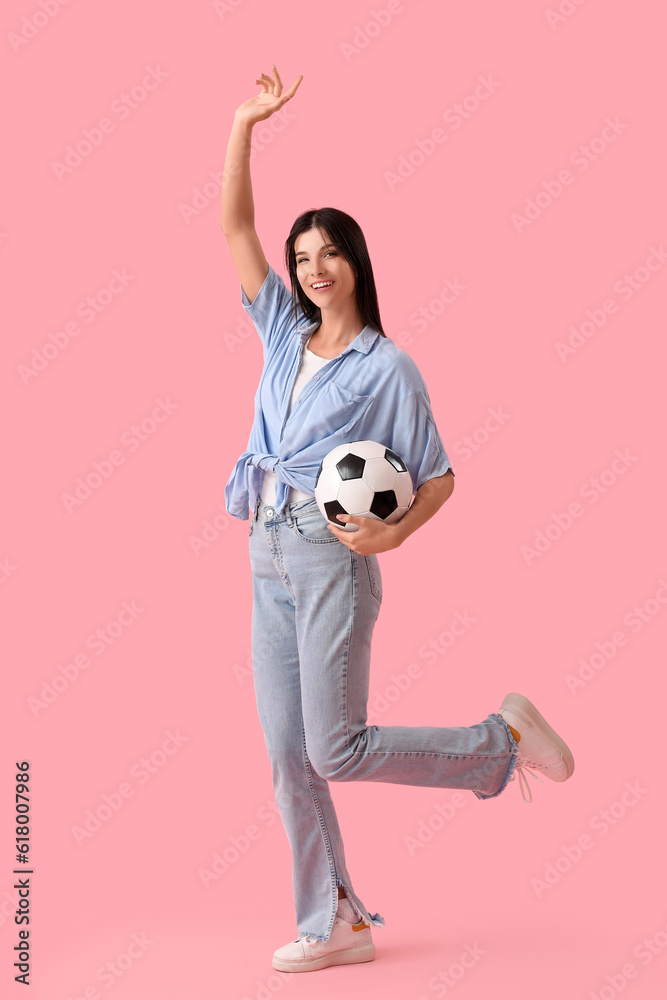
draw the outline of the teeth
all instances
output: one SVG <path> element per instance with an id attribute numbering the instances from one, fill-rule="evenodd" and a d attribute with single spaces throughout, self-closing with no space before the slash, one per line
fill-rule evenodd
<path id="1" fill-rule="evenodd" d="M 311 287 L 316 288 L 323 287 L 331 285 L 334 282 L 318 282 L 320 283 L 316 283 Z"/>

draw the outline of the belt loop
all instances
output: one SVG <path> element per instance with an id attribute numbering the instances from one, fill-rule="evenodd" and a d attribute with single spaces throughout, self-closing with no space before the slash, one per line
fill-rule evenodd
<path id="1" fill-rule="evenodd" d="M 290 505 L 286 502 L 283 510 L 288 526 L 291 528 L 293 524 L 292 514 L 290 510 Z"/>

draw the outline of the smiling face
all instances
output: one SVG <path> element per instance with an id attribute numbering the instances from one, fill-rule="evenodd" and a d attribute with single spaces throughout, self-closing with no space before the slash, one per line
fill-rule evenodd
<path id="1" fill-rule="evenodd" d="M 355 297 L 355 277 L 353 269 L 337 247 L 331 243 L 327 233 L 316 229 L 312 229 L 299 235 L 295 243 L 296 272 L 300 284 L 308 298 L 320 308 L 326 308 L 342 302 L 350 296 Z"/>

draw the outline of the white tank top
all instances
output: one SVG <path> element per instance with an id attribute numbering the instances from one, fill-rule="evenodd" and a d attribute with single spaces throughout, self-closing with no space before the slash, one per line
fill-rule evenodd
<path id="1" fill-rule="evenodd" d="M 308 341 L 302 353 L 302 359 L 291 397 L 289 411 L 290 413 L 295 400 L 298 398 L 301 389 L 313 376 L 323 366 L 331 359 L 320 357 L 309 350 L 307 346 Z M 276 489 L 275 484 L 277 477 L 276 473 L 265 470 L 263 477 L 260 495 L 261 501 L 272 506 L 276 501 Z M 308 494 L 289 486 L 286 503 L 291 503 L 311 497 L 315 494 Z"/>

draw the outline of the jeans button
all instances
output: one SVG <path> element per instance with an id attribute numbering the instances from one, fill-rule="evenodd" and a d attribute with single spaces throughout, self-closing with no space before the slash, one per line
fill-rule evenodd
<path id="1" fill-rule="evenodd" d="M 275 513 L 275 509 L 272 507 L 267 507 L 265 512 L 268 518 L 273 517 Z"/>

